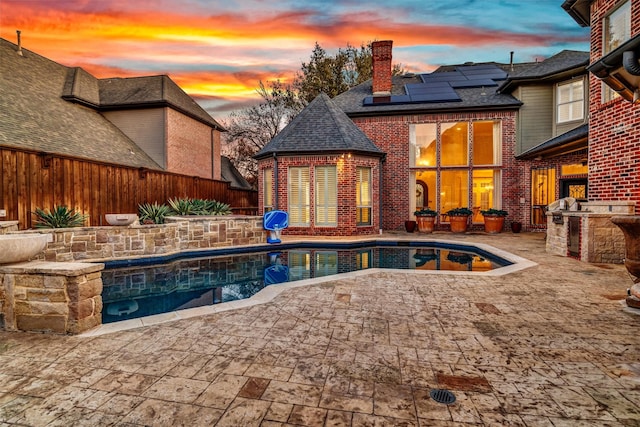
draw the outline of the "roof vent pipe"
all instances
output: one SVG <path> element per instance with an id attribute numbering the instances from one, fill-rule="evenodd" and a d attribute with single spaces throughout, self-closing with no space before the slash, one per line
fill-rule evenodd
<path id="1" fill-rule="evenodd" d="M 17 34 L 17 54 L 21 56 L 23 56 L 22 48 L 21 43 L 21 32 L 20 30 L 16 30 Z"/>
<path id="2" fill-rule="evenodd" d="M 632 75 L 636 76 L 640 76 L 640 70 L 639 57 L 638 53 L 632 50 L 623 52 L 623 58 L 622 62 L 624 69 Z"/>
<path id="3" fill-rule="evenodd" d="M 510 71 L 513 71 L 514 69 L 513 61 L 514 57 L 514 51 L 511 51 L 510 54 Z"/>

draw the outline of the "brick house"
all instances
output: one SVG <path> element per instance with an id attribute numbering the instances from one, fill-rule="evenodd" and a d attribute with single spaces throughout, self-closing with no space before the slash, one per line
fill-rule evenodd
<path id="1" fill-rule="evenodd" d="M 377 233 L 380 227 L 379 219 L 382 163 L 384 153 L 344 114 L 326 94 L 320 94 L 277 135 L 254 156 L 258 160 L 259 176 L 260 212 L 276 209 L 286 210 L 289 215 L 289 225 L 287 232 L 314 235 L 356 235 Z"/>
<path id="2" fill-rule="evenodd" d="M 517 111 L 523 103 L 510 94 L 497 92 L 499 84 L 506 80 L 508 67 L 520 67 L 520 64 L 468 64 L 446 68 L 430 74 L 410 74 L 392 76 L 391 55 L 392 41 L 373 42 L 373 79 L 355 87 L 324 104 L 336 105 L 341 112 L 340 124 L 344 125 L 346 117 L 372 142 L 374 149 L 357 161 L 370 161 L 372 181 L 371 224 L 361 224 L 357 215 L 360 204 L 358 177 L 352 177 L 340 183 L 340 211 L 348 215 L 347 226 L 313 227 L 312 220 L 288 231 L 309 234 L 328 234 L 347 235 L 376 233 L 379 229 L 390 230 L 402 229 L 406 220 L 415 219 L 413 211 L 428 206 L 440 213 L 438 227 L 448 229 L 447 210 L 458 207 L 469 207 L 473 210 L 472 223 L 478 229 L 483 226 L 482 209 L 499 208 L 510 211 L 508 221 L 523 221 L 526 217 L 525 205 L 520 203 L 522 172 L 515 159 Z M 296 137 L 305 138 L 321 158 L 325 146 L 321 143 L 313 144 L 313 138 L 325 132 L 324 126 L 336 127 L 335 123 L 309 123 L 307 132 L 295 132 L 287 127 L 282 131 L 291 141 L 290 152 L 277 156 L 278 181 L 269 178 L 277 161 L 267 156 L 270 145 L 256 155 L 261 173 L 259 192 L 261 212 L 274 207 L 292 212 L 290 202 L 292 179 L 288 173 L 291 168 L 286 162 L 298 161 L 298 166 L 311 167 L 316 159 L 300 157 L 296 149 Z M 318 215 L 317 196 L 308 198 L 309 219 Z M 305 178 L 304 185 L 310 193 L 318 184 Z M 381 153 L 380 162 L 374 161 Z M 274 203 L 273 194 L 279 195 Z M 350 148 L 344 147 L 347 156 Z"/>
<path id="3" fill-rule="evenodd" d="M 636 215 L 640 213 L 640 62 L 640 0 L 567 0 L 561 5 L 580 25 L 591 27 L 591 51 L 589 107 L 589 200 L 598 202 L 619 201 L 630 202 L 634 207 Z"/>

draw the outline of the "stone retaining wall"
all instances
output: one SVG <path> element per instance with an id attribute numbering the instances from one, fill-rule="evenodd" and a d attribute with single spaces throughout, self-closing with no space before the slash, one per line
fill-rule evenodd
<path id="1" fill-rule="evenodd" d="M 165 224 L 120 226 L 83 227 L 60 229 L 46 229 L 21 231 L 20 233 L 47 233 L 53 235 L 52 242 L 48 243 L 46 249 L 37 259 L 51 262 L 98 261 L 144 257 L 170 254 L 188 250 L 259 244 L 266 242 L 266 231 L 262 228 L 262 216 L 241 216 L 232 215 L 208 217 L 201 216 L 185 217 L 168 217 Z"/>
<path id="2" fill-rule="evenodd" d="M 105 268 L 103 264 L 76 263 L 57 263 L 38 261 L 0 266 L 0 327 L 6 330 L 13 331 L 49 332 L 65 334 L 79 334 L 99 325 L 102 321 L 102 285 L 101 270 Z"/>

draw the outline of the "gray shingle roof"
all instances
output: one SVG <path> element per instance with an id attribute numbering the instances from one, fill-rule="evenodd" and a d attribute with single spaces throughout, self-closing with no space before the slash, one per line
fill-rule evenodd
<path id="1" fill-rule="evenodd" d="M 168 105 L 181 112 L 205 124 L 224 131 L 224 128 L 166 75 L 157 75 L 128 78 L 108 78 L 99 80 L 100 108 L 105 109 L 121 108 L 126 107 L 130 108 L 143 106 Z"/>
<path id="2" fill-rule="evenodd" d="M 252 189 L 252 187 L 249 183 L 240 173 L 232 163 L 230 159 L 225 156 L 221 156 L 221 176 L 223 180 L 230 182 L 230 186 L 234 188 L 245 189 Z"/>
<path id="3" fill-rule="evenodd" d="M 65 91 L 72 91 L 68 83 L 68 74 L 78 73 L 78 69 L 68 68 L 23 48 L 23 56 L 18 55 L 16 45 L 4 39 L 0 39 L 0 109 L 0 146 L 52 153 L 129 166 L 162 169 L 149 156 L 114 125 L 93 109 L 83 105 L 66 101 L 61 97 Z M 95 88 L 89 75 L 85 73 L 80 76 L 82 91 L 88 100 L 95 101 Z"/>
<path id="4" fill-rule="evenodd" d="M 254 157 L 258 159 L 268 157 L 274 153 L 283 154 L 292 154 L 338 152 L 357 152 L 380 156 L 384 154 L 353 122 L 326 94 L 321 93 L 278 134 L 257 153 Z"/>
<path id="5" fill-rule="evenodd" d="M 450 111 L 497 110 L 516 109 L 523 105 L 520 101 L 508 94 L 496 93 L 496 86 L 490 87 L 459 88 L 455 90 L 461 101 L 428 102 L 420 103 L 404 103 L 373 105 L 365 106 L 362 101 L 372 94 L 372 84 L 369 80 L 335 97 L 332 101 L 349 116 L 375 116 L 387 114 L 406 114 L 422 112 L 427 113 L 435 113 L 443 111 Z M 419 75 L 411 74 L 407 76 L 392 76 L 392 95 L 406 95 L 405 85 L 418 83 L 421 81 Z M 440 71 L 449 71 L 449 69 L 443 69 Z"/>
<path id="6" fill-rule="evenodd" d="M 585 68 L 589 63 L 590 53 L 582 51 L 563 50 L 557 54 L 550 57 L 540 62 L 531 64 L 530 66 L 521 68 L 511 73 L 507 79 L 501 86 L 499 90 L 506 93 L 513 89 L 519 84 L 527 82 L 538 82 L 547 79 L 562 78 L 568 72 L 579 72 L 586 74 Z"/>

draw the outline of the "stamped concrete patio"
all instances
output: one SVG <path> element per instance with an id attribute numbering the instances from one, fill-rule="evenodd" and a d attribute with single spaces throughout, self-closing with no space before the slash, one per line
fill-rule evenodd
<path id="1" fill-rule="evenodd" d="M 434 275 L 386 272 L 355 276 L 287 290 L 269 303 L 95 336 L 63 336 L 0 332 L 0 425 L 50 426 L 156 425 L 277 426 L 640 426 L 640 317 L 621 303 L 632 280 L 621 265 L 593 265 L 545 253 L 544 234 L 454 235 L 449 233 L 429 236 L 489 244 L 536 262 L 536 266 L 504 276 Z M 452 391 L 457 399 L 451 406 L 435 402 L 428 393 L 436 387 Z"/>

